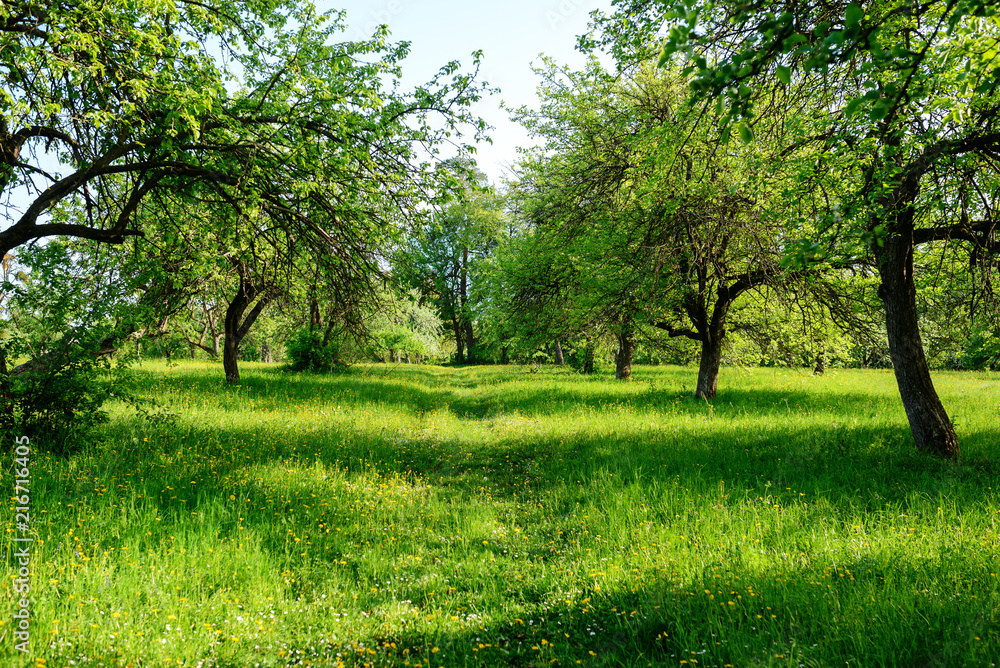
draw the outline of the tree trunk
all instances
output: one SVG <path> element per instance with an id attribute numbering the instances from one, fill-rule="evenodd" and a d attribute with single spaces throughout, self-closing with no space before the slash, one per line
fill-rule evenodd
<path id="1" fill-rule="evenodd" d="M 136 357 L 141 360 L 141 340 L 137 338 L 135 343 Z"/>
<path id="2" fill-rule="evenodd" d="M 583 374 L 592 374 L 594 371 L 595 347 L 593 339 L 588 335 L 586 339 L 586 344 L 584 357 L 583 370 Z"/>
<path id="3" fill-rule="evenodd" d="M 473 325 L 470 318 L 468 320 L 468 314 L 463 314 L 466 319 L 465 326 L 465 339 L 467 355 L 467 360 L 470 364 L 475 362 L 473 348 L 475 344 Z"/>
<path id="4" fill-rule="evenodd" d="M 468 247 L 463 247 L 462 263 L 460 271 L 460 299 L 459 303 L 460 317 L 465 337 L 466 359 L 469 363 L 473 363 L 473 348 L 475 344 L 472 322 L 468 305 L 468 277 L 469 251 Z"/>
<path id="5" fill-rule="evenodd" d="M 310 301 L 309 309 L 310 313 L 310 318 L 309 325 L 310 331 L 314 331 L 318 327 L 322 326 L 322 319 L 319 306 L 318 301 L 314 296 Z"/>
<path id="6" fill-rule="evenodd" d="M 227 384 L 238 385 L 240 381 L 238 364 L 239 358 L 239 347 L 265 306 L 275 297 L 274 292 L 262 292 L 253 282 L 249 275 L 249 269 L 242 263 L 235 266 L 240 276 L 240 285 L 226 311 L 224 326 L 225 332 L 223 340 L 223 363 Z M 247 308 L 256 300 L 256 305 L 246 314 Z"/>
<path id="7" fill-rule="evenodd" d="M 916 303 L 913 260 L 915 217 L 914 203 L 919 193 L 921 179 L 932 164 L 914 164 L 902 171 L 903 177 L 896 188 L 880 197 L 876 209 L 883 212 L 883 217 L 874 216 L 870 224 L 872 232 L 884 225 L 885 234 L 871 243 L 881 280 L 879 295 L 884 305 L 889 352 L 904 409 L 918 450 L 953 459 L 958 457 L 959 445 L 954 429 L 933 385 L 920 334 Z"/>
<path id="8" fill-rule="evenodd" d="M 714 399 L 717 393 L 719 370 L 721 362 L 723 337 L 719 335 L 714 336 L 710 334 L 703 339 L 697 385 L 695 394 L 696 398 L 705 399 Z"/>
<path id="9" fill-rule="evenodd" d="M 630 326 L 626 326 L 617 336 L 619 348 L 615 356 L 616 370 L 616 379 L 621 380 L 629 380 L 631 376 L 631 368 L 636 345 L 635 344 L 633 332 Z"/>
<path id="10" fill-rule="evenodd" d="M 557 337 L 554 344 L 555 352 L 555 364 L 560 366 L 564 365 L 564 357 L 560 341 Z"/>
<path id="11" fill-rule="evenodd" d="M 461 364 L 466 362 L 464 344 L 464 330 L 458 320 L 457 316 L 453 315 L 452 319 L 452 323 L 456 341 L 456 361 Z"/>
<path id="12" fill-rule="evenodd" d="M 509 346 L 506 345 L 501 348 L 500 364 L 505 365 L 509 364 Z"/>
<path id="13" fill-rule="evenodd" d="M 231 385 L 240 385 L 240 378 L 238 364 L 238 343 L 234 337 L 226 336 L 223 340 L 223 363 L 227 383 Z"/>
<path id="14" fill-rule="evenodd" d="M 876 252 L 881 280 L 879 294 L 884 303 L 889 351 L 902 401 L 917 448 L 946 458 L 957 458 L 959 451 L 957 436 L 933 385 L 919 330 L 913 269 L 912 223 L 896 227 L 896 234 L 888 234 Z"/>
<path id="15" fill-rule="evenodd" d="M 273 363 L 273 352 L 268 342 L 264 342 L 261 346 L 261 361 L 265 363 Z"/>
<path id="16" fill-rule="evenodd" d="M 823 375 L 828 365 L 828 361 L 824 342 L 820 342 L 820 350 L 816 357 L 813 375 Z"/>

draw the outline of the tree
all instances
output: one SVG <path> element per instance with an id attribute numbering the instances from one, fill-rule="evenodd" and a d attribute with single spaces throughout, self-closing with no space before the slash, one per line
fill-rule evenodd
<path id="1" fill-rule="evenodd" d="M 0 234 L 0 255 L 30 240 L 64 234 L 112 244 L 144 232 L 134 215 L 140 202 L 156 189 L 182 189 L 196 183 L 211 186 L 245 209 L 276 205 L 273 198 L 260 195 L 278 181 L 300 194 L 315 187 L 316 168 L 340 167 L 326 181 L 350 192 L 353 178 L 383 172 L 391 163 L 400 180 L 418 188 L 434 170 L 407 164 L 423 146 L 435 147 L 460 124 L 468 121 L 481 131 L 485 126 L 462 111 L 482 92 L 472 75 L 457 73 L 457 63 L 448 64 L 432 82 L 407 94 L 384 88 L 383 79 L 396 76 L 407 45 L 387 46 L 384 32 L 365 42 L 331 43 L 343 16 L 316 16 L 310 4 L 265 0 L 237 4 L 179 0 L 33 2 L 22 0 L 0 6 L 0 32 L 5 38 L 0 67 L 5 82 L 0 97 L 0 185 L 5 196 L 20 188 L 28 201 Z M 71 197 L 87 208 L 86 220 L 72 224 L 45 221 L 47 210 Z M 301 231 L 314 231 L 315 220 L 299 220 Z M 336 160 L 316 160 L 333 146 Z M 444 121 L 433 127 L 425 120 L 438 113 Z M 398 205 L 413 207 L 400 196 Z"/>
<path id="2" fill-rule="evenodd" d="M 382 361 L 400 361 L 404 360 L 408 363 L 419 363 L 426 359 L 433 359 L 442 357 L 442 348 L 441 344 L 443 324 L 436 311 L 428 305 L 422 305 L 420 292 L 414 289 L 404 296 L 393 292 L 385 292 L 379 308 L 371 319 L 371 346 L 373 357 Z"/>
<path id="3" fill-rule="evenodd" d="M 546 154 L 524 164 L 531 203 L 525 206 L 537 234 L 549 240 L 535 245 L 531 260 L 547 278 L 548 288 L 531 296 L 536 304 L 540 294 L 557 295 L 577 313 L 557 320 L 581 330 L 587 323 L 602 322 L 617 336 L 616 378 L 629 378 L 638 331 L 643 327 L 658 327 L 672 336 L 688 337 L 702 346 L 696 395 L 706 398 L 715 397 L 729 311 L 745 293 L 787 280 L 789 272 L 779 266 L 783 225 L 779 223 L 783 209 L 773 202 L 773 184 L 760 176 L 759 164 L 769 158 L 766 148 L 721 147 L 713 130 L 697 123 L 703 111 L 684 107 L 684 81 L 674 73 L 657 72 L 641 63 L 612 77 L 593 62 L 585 72 L 569 72 L 550 65 L 543 73 L 541 111 L 522 110 L 521 117 L 530 130 L 547 140 Z"/>
<path id="4" fill-rule="evenodd" d="M 659 2 L 618 0 L 619 14 L 598 20 L 598 38 L 625 52 L 638 43 L 648 48 L 664 20 L 671 26 L 662 48 L 661 63 L 683 60 L 694 77 L 691 87 L 694 100 L 714 99 L 724 121 L 735 125 L 744 139 L 751 140 L 757 112 L 772 103 L 763 93 L 771 81 L 779 81 L 790 91 L 825 91 L 830 103 L 825 111 L 802 118 L 795 139 L 787 144 L 786 155 L 812 170 L 838 170 L 849 186 L 838 211 L 829 211 L 815 239 L 807 241 L 792 258 L 803 264 L 834 243 L 856 243 L 868 248 L 878 265 L 889 349 L 900 393 L 917 448 L 954 459 L 959 452 L 956 433 L 934 389 L 921 339 L 916 302 L 914 252 L 918 245 L 946 241 L 974 247 L 984 273 L 989 271 L 1000 248 L 996 234 L 996 153 L 1000 148 L 1000 72 L 993 63 L 1000 41 L 993 2 L 932 0 L 921 4 L 881 0 L 858 3 L 708 3 L 686 0 L 672 7 Z"/>
<path id="5" fill-rule="evenodd" d="M 0 57 L 5 86 L 0 104 L 0 150 L 6 165 L 0 176 L 5 195 L 21 187 L 30 199 L 0 233 L 0 253 L 32 240 L 61 234 L 113 245 L 152 232 L 151 222 L 163 215 L 179 216 L 198 239 L 216 238 L 218 256 L 234 275 L 235 293 L 227 309 L 224 354 L 229 382 L 238 382 L 236 348 L 284 277 L 275 268 L 294 265 L 295 256 L 336 257 L 353 284 L 366 291 L 367 274 L 378 269 L 374 254 L 392 241 L 403 219 L 424 219 L 428 206 L 447 199 L 453 171 L 439 168 L 441 146 L 462 128 L 481 133 L 486 127 L 466 111 L 485 88 L 450 62 L 427 84 L 405 93 L 393 83 L 408 45 L 387 45 L 384 32 L 365 42 L 334 42 L 342 15 L 317 16 L 310 4 L 265 1 L 231 4 L 182 0 L 139 2 L 79 0 L 55 4 L 17 2 L 0 7 L 0 32 L 9 40 Z M 56 205 L 77 212 L 72 220 L 48 218 Z M 185 215 L 195 209 L 212 215 Z M 43 168 L 54 157 L 57 168 Z"/>
<path id="6" fill-rule="evenodd" d="M 449 324 L 456 341 L 456 358 L 459 363 L 476 361 L 476 310 L 473 297 L 473 286 L 479 275 L 481 262 L 492 251 L 503 228 L 501 198 L 488 186 L 484 173 L 473 171 L 471 177 L 462 182 L 457 200 L 437 213 L 409 240 L 397 262 L 397 271 L 405 282 L 420 292 L 424 298 L 436 306 L 444 320 Z"/>
<path id="7" fill-rule="evenodd" d="M 83 446 L 93 427 L 108 420 L 102 406 L 115 393 L 128 400 L 128 394 L 122 392 L 120 368 L 102 355 L 108 334 L 115 329 L 113 305 L 119 296 L 113 283 L 80 261 L 68 243 L 57 242 L 26 249 L 19 260 L 23 269 L 13 272 L 8 264 L 2 287 L 4 311 L 0 314 L 0 439 L 7 448 L 13 441 L 8 436 L 27 435 L 51 451 L 65 452 Z M 15 359 L 29 356 L 36 364 L 29 363 L 14 367 Z"/>

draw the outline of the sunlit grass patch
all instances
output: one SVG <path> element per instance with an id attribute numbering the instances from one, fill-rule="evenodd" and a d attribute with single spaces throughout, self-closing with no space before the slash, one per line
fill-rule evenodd
<path id="1" fill-rule="evenodd" d="M 463 368 L 360 366 L 343 375 L 295 375 L 263 365 L 246 365 L 240 388 L 226 388 L 217 365 L 186 363 L 168 367 L 146 362 L 136 372 L 148 391 L 175 417 L 167 424 L 116 413 L 105 443 L 65 460 L 37 452 L 31 471 L 37 541 L 33 555 L 33 649 L 51 665 L 305 665 L 636 665 L 989 665 L 998 661 L 998 503 L 996 469 L 1000 399 L 996 374 L 941 374 L 936 380 L 959 428 L 967 458 L 955 465 L 914 452 L 890 372 L 834 371 L 820 378 L 795 370 L 725 369 L 715 402 L 690 399 L 693 369 L 637 367 L 635 382 L 516 367 Z M 16 606 L 8 586 L 4 609 Z M 19 657 L 4 643 L 4 660 Z"/>

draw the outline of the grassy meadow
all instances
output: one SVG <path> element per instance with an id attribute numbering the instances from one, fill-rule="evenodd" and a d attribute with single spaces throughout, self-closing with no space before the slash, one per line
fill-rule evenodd
<path id="1" fill-rule="evenodd" d="M 31 655 L 16 652 L 12 638 L 15 597 L 9 584 L 2 589 L 0 665 L 7 666 L 506 666 L 992 666 L 1000 662 L 1000 374 L 938 372 L 934 380 L 958 428 L 964 456 L 955 464 L 915 453 L 891 372 L 832 370 L 820 378 L 801 370 L 724 368 L 718 398 L 711 403 L 692 399 L 695 368 L 637 367 L 630 384 L 555 368 L 502 367 L 358 366 L 341 375 L 296 375 L 272 366 L 243 364 L 243 386 L 227 389 L 217 363 L 145 364 L 134 369 L 142 393 L 156 400 L 170 418 L 150 420 L 114 405 L 104 441 L 67 458 L 31 451 L 32 592 Z M 1 573 L 10 582 L 16 575 L 13 501 L 8 494 Z"/>

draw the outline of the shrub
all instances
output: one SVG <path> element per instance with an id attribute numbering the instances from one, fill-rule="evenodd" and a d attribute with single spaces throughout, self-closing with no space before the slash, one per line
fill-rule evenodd
<path id="1" fill-rule="evenodd" d="M 298 371 L 330 371 L 337 367 L 346 367 L 342 354 L 342 343 L 337 339 L 324 345 L 322 333 L 305 327 L 295 332 L 286 344 L 287 353 L 291 367 Z"/>
<path id="2" fill-rule="evenodd" d="M 957 366 L 962 369 L 977 370 L 991 369 L 996 370 L 1000 369 L 1000 337 L 985 329 L 977 329 L 967 342 L 957 360 Z"/>
<path id="3" fill-rule="evenodd" d="M 91 440 L 93 429 L 108 420 L 102 406 L 111 398 L 117 375 L 108 358 L 94 355 L 92 344 L 62 344 L 45 351 L 31 370 L 15 375 L 4 373 L 0 379 L 0 431 L 3 435 L 3 448 L 10 448 L 16 437 L 27 436 L 44 449 L 61 454 L 75 450 Z M 5 371 L 25 352 L 19 339 L 7 339 L 0 348 L 0 353 Z"/>

